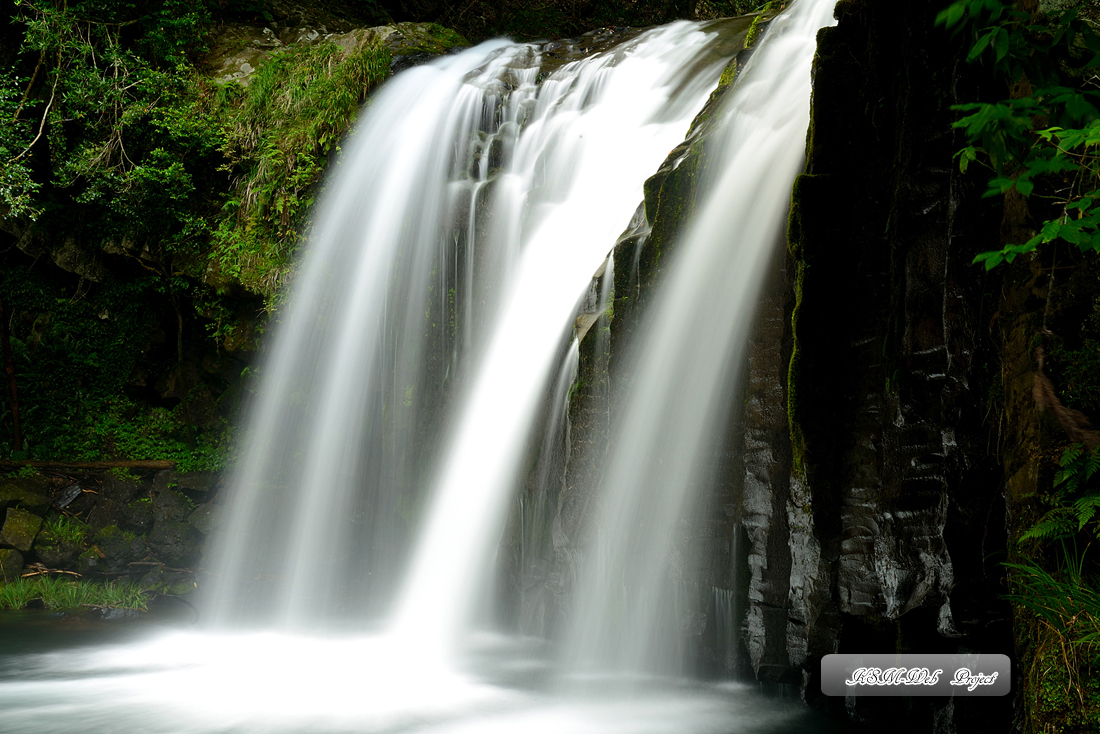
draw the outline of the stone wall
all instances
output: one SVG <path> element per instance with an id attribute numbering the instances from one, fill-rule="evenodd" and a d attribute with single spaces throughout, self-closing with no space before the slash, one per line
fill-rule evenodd
<path id="1" fill-rule="evenodd" d="M 0 584 L 48 573 L 101 581 L 131 580 L 149 591 L 172 596 L 188 596 L 199 588 L 204 541 L 218 529 L 221 508 L 216 502 L 221 482 L 217 474 L 164 470 L 142 476 L 114 470 L 100 474 L 68 474 L 50 473 L 0 479 Z"/>

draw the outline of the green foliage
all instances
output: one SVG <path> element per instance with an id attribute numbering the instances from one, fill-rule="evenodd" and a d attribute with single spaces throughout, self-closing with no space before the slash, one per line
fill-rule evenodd
<path id="1" fill-rule="evenodd" d="M 47 609 L 78 609 L 84 607 L 126 608 L 145 611 L 148 607 L 148 595 L 136 585 L 128 582 L 112 582 L 102 583 L 70 580 L 62 577 L 35 577 L 21 579 L 15 582 L 0 586 L 0 609 L 16 610 L 24 608 L 31 600 L 41 600 Z"/>
<path id="2" fill-rule="evenodd" d="M 365 93 L 383 80 L 388 72 L 390 54 L 382 44 L 367 43 L 350 54 L 334 43 L 323 43 L 310 46 L 294 46 L 274 54 L 252 77 L 247 87 L 234 86 L 223 91 L 221 115 L 224 138 L 222 150 L 230 162 L 226 168 L 238 173 L 240 183 L 225 207 L 225 214 L 215 235 L 215 255 L 223 273 L 241 281 L 246 287 L 269 296 L 274 294 L 298 241 L 328 154 L 333 151 L 355 117 Z"/>
<path id="3" fill-rule="evenodd" d="M 1031 200 L 1043 220 L 1036 234 L 1023 242 L 1009 243 L 999 251 L 981 253 L 973 260 L 989 269 L 1034 250 L 1041 244 L 1062 241 L 1086 253 L 1100 250 L 1100 92 L 1085 88 L 1095 68 L 1100 67 L 1100 38 L 1092 26 L 1080 18 L 1080 3 L 1059 12 L 1035 17 L 1019 10 L 1008 0 L 957 0 L 938 15 L 937 22 L 958 33 L 968 32 L 971 44 L 967 60 L 986 64 L 1008 86 L 1015 86 L 1018 92 L 1012 99 L 994 103 L 972 103 L 954 107 L 965 114 L 955 125 L 963 130 L 969 144 L 957 154 L 961 171 L 966 172 L 971 162 L 987 165 L 993 172 L 985 196 L 996 196 L 1013 192 Z"/>
<path id="4" fill-rule="evenodd" d="M 123 282 L 110 277 L 91 291 L 72 293 L 34 266 L 11 266 L 0 273 L 0 299 L 20 306 L 13 316 L 11 344 L 20 392 L 25 445 L 22 457 L 42 459 L 97 460 L 124 459 L 172 459 L 182 471 L 220 469 L 228 439 L 228 427 L 221 419 L 200 432 L 187 423 L 181 403 L 172 408 L 145 406 L 126 395 L 126 387 L 138 365 L 151 372 L 170 372 L 176 355 L 170 344 L 156 350 L 150 340 L 157 334 L 158 317 L 171 319 L 161 294 L 159 277 L 144 275 Z M 9 412 L 0 417 L 0 447 L 11 433 Z"/>
<path id="5" fill-rule="evenodd" d="M 19 79 L 12 71 L 0 76 L 0 202 L 12 217 L 34 217 L 49 211 L 49 225 L 82 235 L 89 243 L 132 258 L 161 279 L 161 289 L 175 301 L 185 297 L 208 308 L 215 299 L 200 292 L 209 272 L 219 273 L 215 289 L 237 279 L 254 292 L 272 296 L 300 235 L 326 158 L 352 122 L 366 93 L 388 75 L 389 52 L 379 44 L 367 43 L 350 53 L 332 43 L 299 44 L 277 52 L 259 68 L 246 88 L 235 82 L 222 89 L 204 79 L 191 64 L 204 48 L 212 14 L 204 0 L 155 0 L 119 3 L 114 0 L 89 0 L 73 5 L 53 0 L 23 0 L 14 19 L 24 30 L 21 58 L 34 73 Z M 36 167 L 50 170 L 49 182 L 36 179 L 31 173 Z"/>
<path id="6" fill-rule="evenodd" d="M 1055 383 L 1059 388 L 1059 393 L 1067 405 L 1090 415 L 1100 415 L 1100 339 L 1084 338 L 1079 349 L 1070 349 L 1059 343 L 1051 349 L 1048 356 L 1049 371 Z"/>
<path id="7" fill-rule="evenodd" d="M 1057 573 L 1050 573 L 1031 560 L 1005 564 L 1011 571 L 1012 592 L 1006 598 L 1032 612 L 1043 622 L 1080 647 L 1100 644 L 1100 593 L 1092 579 L 1087 578 L 1084 571 L 1084 555 L 1070 551 L 1064 554 L 1068 560 Z"/>
<path id="8" fill-rule="evenodd" d="M 42 185 L 33 179 L 29 165 L 30 161 L 26 154 L 35 136 L 31 120 L 19 118 L 18 112 L 22 104 L 21 87 L 26 84 L 26 80 L 16 79 L 12 71 L 3 69 L 0 73 L 0 211 L 6 208 L 9 216 L 36 218 L 41 211 L 35 204 L 35 198 Z"/>
<path id="9" fill-rule="evenodd" d="M 1083 555 L 1067 547 L 1061 555 L 1071 560 L 1055 573 L 1049 573 L 1039 564 L 1031 560 L 1007 565 L 1012 572 L 1009 599 L 1031 616 L 1022 626 L 1031 631 L 1032 642 L 1021 660 L 1025 681 L 1023 691 L 1027 706 L 1025 731 L 1095 731 L 1100 718 L 1100 678 L 1094 674 L 1100 661 L 1100 593 L 1094 580 L 1085 576 Z"/>
<path id="10" fill-rule="evenodd" d="M 1020 543 L 1031 540 L 1048 541 L 1070 539 L 1085 530 L 1092 538 L 1100 538 L 1100 477 L 1094 478 L 1100 470 L 1100 448 L 1089 453 L 1079 444 L 1075 444 L 1064 450 L 1060 462 L 1060 469 L 1054 483 L 1054 492 L 1047 500 L 1051 507 L 1037 523 L 1020 536 Z"/>
<path id="11" fill-rule="evenodd" d="M 354 119 L 365 94 L 388 75 L 389 54 L 382 46 L 370 42 L 350 52 L 330 43 L 293 46 L 272 55 L 244 86 L 235 82 L 221 87 L 204 78 L 195 66 L 206 45 L 212 10 L 228 6 L 201 0 L 22 0 L 10 21 L 23 35 L 16 69 L 0 71 L 0 211 L 8 231 L 25 231 L 52 250 L 63 246 L 92 261 L 105 251 L 132 264 L 130 273 L 117 262 L 100 282 L 67 282 L 11 252 L 0 272 L 0 296 L 12 311 L 12 346 L 21 400 L 24 451 L 13 458 L 72 459 L 172 459 L 180 470 L 218 469 L 225 463 L 229 434 L 223 411 L 210 415 L 222 378 L 203 374 L 197 387 L 182 376 L 185 351 L 198 341 L 220 345 L 235 333 L 242 309 L 229 293 L 236 285 L 273 298 L 306 223 L 323 166 Z M 0 406 L 0 452 L 10 456 L 11 414 Z M 200 429 L 186 407 L 209 382 L 214 392 L 206 392 Z M 238 1 L 228 11 L 251 13 Z"/>
<path id="12" fill-rule="evenodd" d="M 201 48 L 208 12 L 178 0 L 142 5 L 146 14 L 132 20 L 133 5 L 92 0 L 72 5 L 44 0 L 24 0 L 15 18 L 25 26 L 22 54 L 37 58 L 34 77 L 23 93 L 31 103 L 21 109 L 25 115 L 33 106 L 41 141 L 48 140 L 51 183 L 79 204 L 97 204 L 95 228 L 101 239 L 140 240 L 148 244 L 147 264 L 167 277 L 173 275 L 172 255 L 194 239 L 200 229 L 195 214 L 204 210 L 196 181 L 212 166 L 218 142 L 210 113 L 199 102 L 203 90 L 188 62 L 188 54 Z M 140 29 L 136 42 L 123 43 L 135 26 Z M 9 97 L 16 89 L 9 81 L 4 90 Z M 29 124 L 19 115 L 14 115 L 16 126 Z M 33 186 L 23 196 L 33 196 Z"/>
<path id="13" fill-rule="evenodd" d="M 121 481 L 128 482 L 139 482 L 139 477 L 126 468 L 116 467 L 107 470 L 106 474 Z"/>
<path id="14" fill-rule="evenodd" d="M 81 545 L 88 536 L 91 530 L 90 526 L 76 518 L 60 515 L 44 521 L 40 532 L 57 540 L 74 544 Z"/>

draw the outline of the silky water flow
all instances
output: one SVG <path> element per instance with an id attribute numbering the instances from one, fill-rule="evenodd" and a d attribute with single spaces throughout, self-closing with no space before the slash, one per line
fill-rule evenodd
<path id="1" fill-rule="evenodd" d="M 832 0 L 797 0 L 766 32 L 719 114 L 721 147 L 710 157 L 715 175 L 642 328 L 633 389 L 623 396 L 591 524 L 589 550 L 581 556 L 569 624 L 554 650 L 543 640 L 483 631 L 477 611 L 486 594 L 509 505 L 531 445 L 561 446 L 578 352 L 571 328 L 594 272 L 614 267 L 604 260 L 641 200 L 642 184 L 681 141 L 729 59 L 721 36 L 748 22 L 679 23 L 635 34 L 539 79 L 540 47 L 495 41 L 402 73 L 377 92 L 336 164 L 260 380 L 224 522 L 209 553 L 203 632 L 151 633 L 137 641 L 0 655 L 0 732 L 677 732 L 816 731 L 810 715 L 795 703 L 765 699 L 746 684 L 695 681 L 670 673 L 657 600 L 667 586 L 674 522 L 692 507 L 684 489 L 706 482 L 693 468 L 723 420 L 714 407 L 728 401 L 764 269 L 777 239 L 808 125 L 809 72 L 817 29 L 831 22 Z M 634 679 L 631 686 L 566 686 L 594 672 Z"/>

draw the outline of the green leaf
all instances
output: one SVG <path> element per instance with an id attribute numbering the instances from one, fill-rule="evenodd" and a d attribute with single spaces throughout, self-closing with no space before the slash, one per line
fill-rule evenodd
<path id="1" fill-rule="evenodd" d="M 944 24 L 947 28 L 951 28 L 958 24 L 966 12 L 966 6 L 964 2 L 955 2 L 944 10 L 937 14 L 935 21 L 936 25 Z"/>
<path id="2" fill-rule="evenodd" d="M 993 31 L 988 32 L 980 35 L 968 54 L 967 61 L 972 61 L 979 57 L 982 52 L 988 47 L 993 37 Z"/>
<path id="3" fill-rule="evenodd" d="M 1006 30 L 1001 29 L 997 29 L 997 34 L 994 43 L 994 48 L 997 62 L 1001 62 L 1007 55 L 1009 50 L 1009 36 Z"/>

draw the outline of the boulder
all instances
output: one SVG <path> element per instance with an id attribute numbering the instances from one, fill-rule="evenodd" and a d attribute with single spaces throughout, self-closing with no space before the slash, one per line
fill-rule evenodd
<path id="1" fill-rule="evenodd" d="M 29 486 L 27 482 L 6 482 L 0 486 L 0 507 L 18 508 L 26 510 L 42 512 L 49 508 L 51 501 L 47 493 L 38 488 Z"/>
<path id="2" fill-rule="evenodd" d="M 213 490 L 219 480 L 220 476 L 216 473 L 212 472 L 185 472 L 183 473 L 175 473 L 174 478 L 177 490 L 187 493 L 207 493 Z"/>
<path id="3" fill-rule="evenodd" d="M 23 556 L 19 551 L 11 549 L 0 549 L 0 587 L 5 583 L 10 583 L 19 579 L 23 564 Z"/>
<path id="4" fill-rule="evenodd" d="M 161 522 L 157 521 L 153 531 L 146 540 L 150 554 L 159 561 L 167 565 L 175 567 L 185 566 L 196 557 L 199 543 L 198 532 L 186 522 L 172 521 Z"/>
<path id="5" fill-rule="evenodd" d="M 9 508 L 6 514 L 5 522 L 0 532 L 0 546 L 8 546 L 24 552 L 29 551 L 42 523 L 41 517 L 22 510 Z"/>
<path id="6" fill-rule="evenodd" d="M 120 505 L 124 505 L 135 499 L 144 489 L 139 479 L 108 474 L 99 489 L 99 496 L 101 501 L 107 499 L 115 502 Z"/>
<path id="7" fill-rule="evenodd" d="M 148 497 L 128 502 L 122 509 L 122 527 L 144 534 L 152 529 L 154 520 L 153 511 L 153 503 Z"/>
<path id="8" fill-rule="evenodd" d="M 83 574 L 100 574 L 105 573 L 116 574 L 130 572 L 134 570 L 131 564 L 146 558 L 147 550 L 144 540 L 133 533 L 120 530 L 116 525 L 102 528 L 91 541 L 91 547 L 78 558 L 78 569 Z"/>
<path id="9" fill-rule="evenodd" d="M 198 507 L 188 518 L 188 523 L 197 530 L 204 535 L 208 535 L 221 524 L 223 517 L 223 512 L 220 506 L 213 504 L 206 504 Z"/>
<path id="10" fill-rule="evenodd" d="M 101 496 L 88 516 L 88 524 L 97 530 L 113 526 L 122 526 L 124 517 L 123 508 L 120 502 Z"/>
<path id="11" fill-rule="evenodd" d="M 167 523 L 184 522 L 194 510 L 194 504 L 182 493 L 173 489 L 164 489 L 157 492 L 152 503 L 152 510 L 154 527 Z"/>
<path id="12" fill-rule="evenodd" d="M 197 587 L 192 573 L 172 571 L 159 567 L 146 574 L 139 583 L 140 587 L 163 595 L 176 597 L 190 595 L 196 591 Z"/>
<path id="13" fill-rule="evenodd" d="M 43 564 L 51 569 L 65 570 L 72 566 L 80 553 L 80 545 L 62 539 L 51 543 L 44 543 L 40 540 L 34 545 L 34 553 L 38 562 Z"/>
<path id="14" fill-rule="evenodd" d="M 68 569 L 74 564 L 81 550 L 83 539 L 77 531 L 61 534 L 55 533 L 47 523 L 40 531 L 34 543 L 33 552 L 36 560 L 51 569 Z"/>

